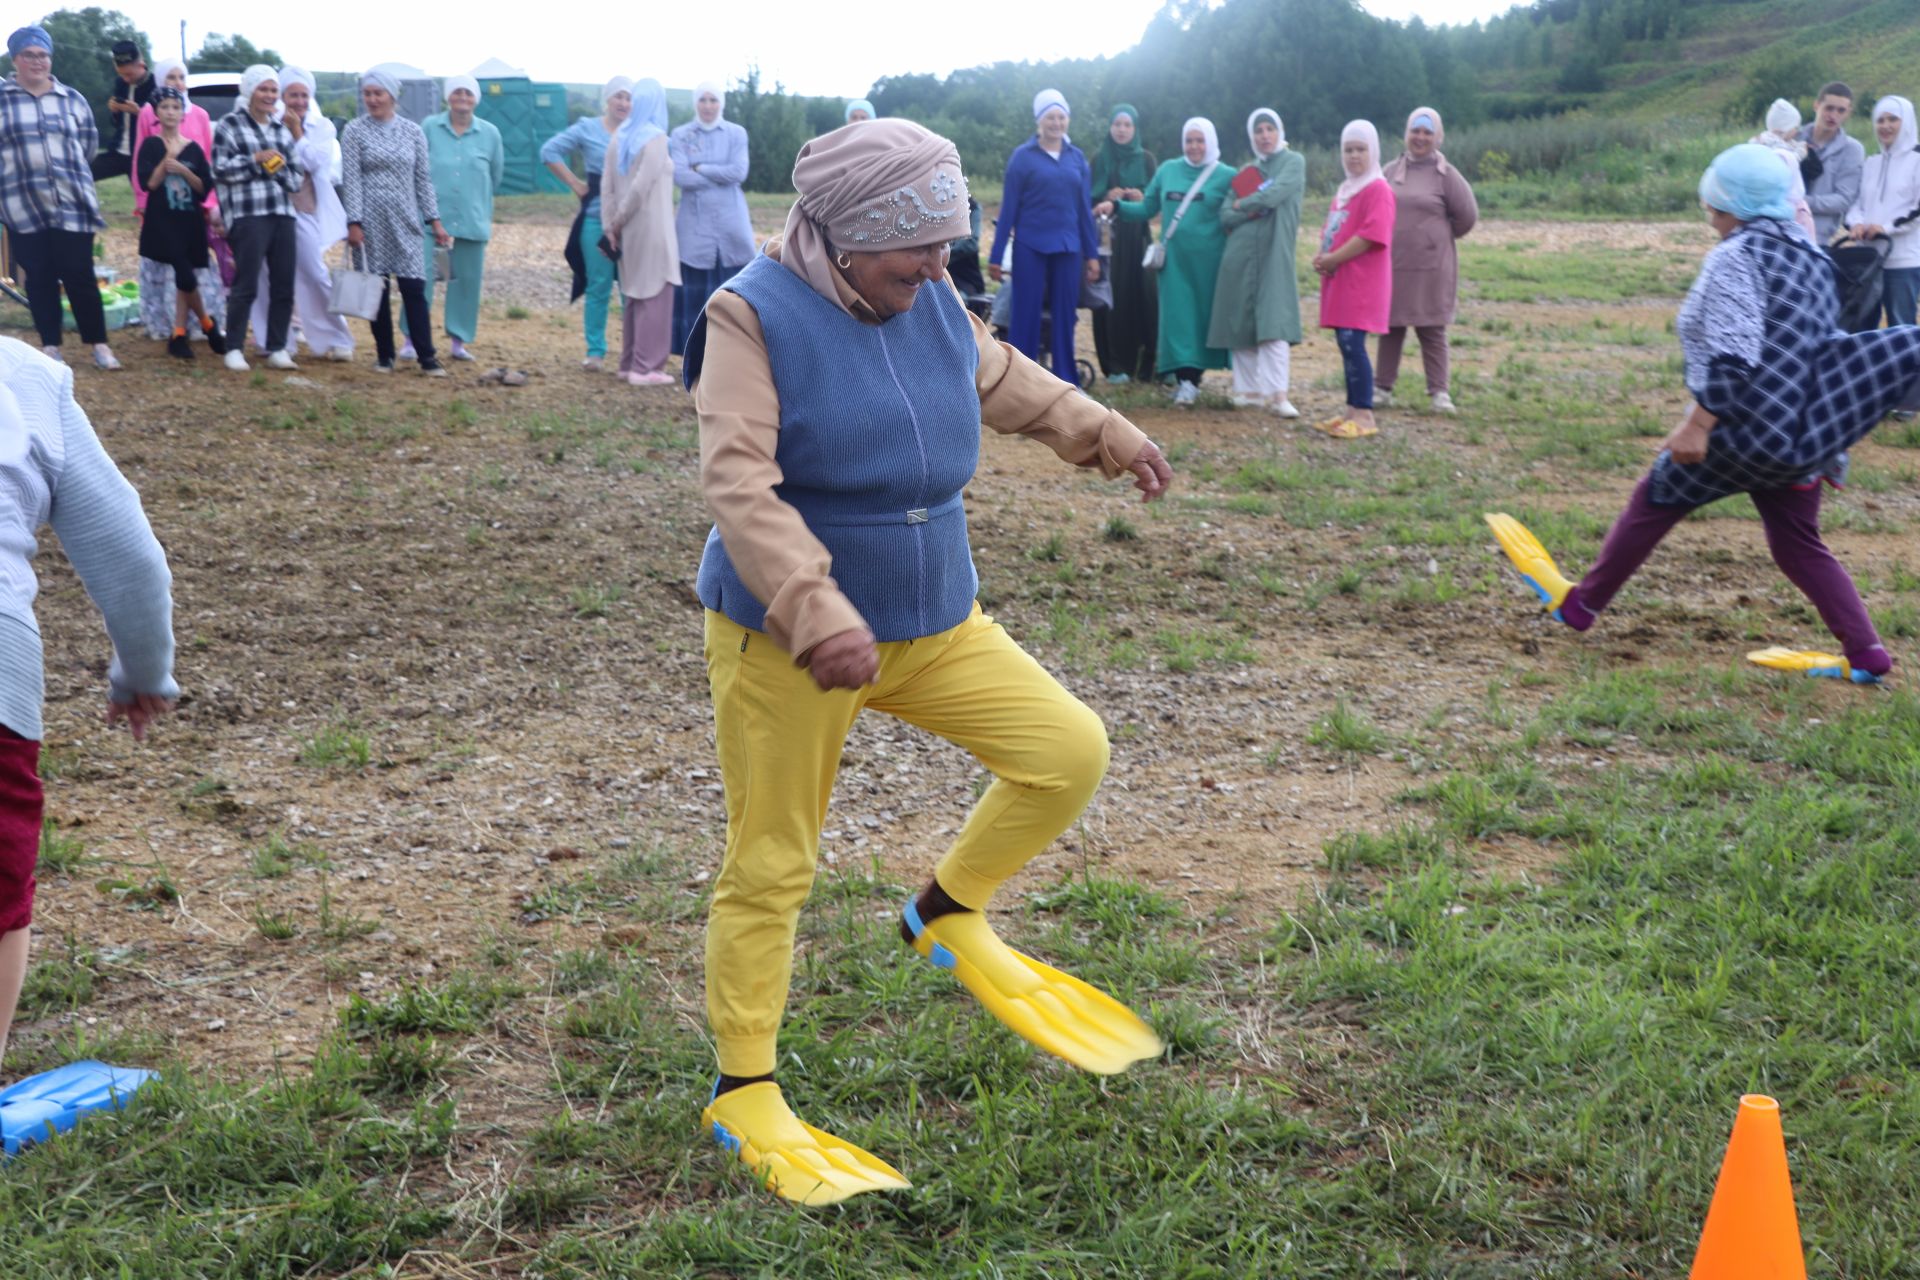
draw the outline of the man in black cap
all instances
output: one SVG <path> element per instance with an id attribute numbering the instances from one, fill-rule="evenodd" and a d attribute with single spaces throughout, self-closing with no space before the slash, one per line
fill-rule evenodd
<path id="1" fill-rule="evenodd" d="M 101 150 L 92 160 L 91 168 L 95 179 L 129 175 L 132 165 L 131 153 L 136 121 L 142 107 L 150 102 L 156 86 L 143 54 L 135 42 L 123 39 L 113 44 L 111 53 L 119 79 L 114 85 L 109 100 L 110 128 Z"/>

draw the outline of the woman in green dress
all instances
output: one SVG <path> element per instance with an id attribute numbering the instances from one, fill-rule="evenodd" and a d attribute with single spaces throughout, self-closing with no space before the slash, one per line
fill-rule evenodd
<path id="1" fill-rule="evenodd" d="M 1262 107 L 1250 115 L 1247 128 L 1260 183 L 1249 192 L 1247 180 L 1238 184 L 1244 194 L 1230 200 L 1219 216 L 1228 241 L 1221 262 L 1208 336 L 1210 346 L 1231 350 L 1235 405 L 1268 408 L 1288 419 L 1300 416 L 1288 397 L 1290 382 L 1290 345 L 1302 341 L 1295 249 L 1305 178 L 1305 158 L 1287 149 L 1282 121 L 1275 111 Z"/>
<path id="2" fill-rule="evenodd" d="M 1211 121 L 1196 116 L 1182 127 L 1183 157 L 1161 163 L 1140 200 L 1106 201 L 1095 212 L 1115 213 L 1123 220 L 1144 223 L 1157 214 L 1162 217 L 1164 265 L 1159 273 L 1157 365 L 1159 376 L 1176 378 L 1175 405 L 1188 408 L 1196 401 L 1203 370 L 1228 368 L 1228 351 L 1206 345 L 1217 277 L 1226 239 L 1219 213 L 1232 199 L 1232 172 L 1220 166 L 1217 134 Z"/>
<path id="3" fill-rule="evenodd" d="M 1157 292 L 1153 274 L 1140 265 L 1146 246 L 1152 242 L 1151 229 L 1144 223 L 1115 221 L 1109 214 L 1100 219 L 1103 230 L 1110 230 L 1110 249 L 1103 264 L 1111 286 L 1111 307 L 1093 310 L 1093 333 L 1102 374 L 1110 384 L 1123 385 L 1135 379 L 1153 381 L 1155 361 Z M 1108 140 L 1092 159 L 1091 198 L 1095 203 L 1142 199 L 1158 161 L 1138 139 L 1138 112 L 1131 104 L 1121 103 L 1113 109 Z"/>

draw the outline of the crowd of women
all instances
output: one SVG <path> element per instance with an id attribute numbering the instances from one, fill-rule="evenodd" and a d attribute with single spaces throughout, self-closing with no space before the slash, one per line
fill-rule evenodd
<path id="1" fill-rule="evenodd" d="M 1033 99 L 1035 133 L 1010 156 L 989 270 L 1010 285 L 1009 340 L 1025 354 L 1040 357 L 1044 339 L 1057 375 L 1079 381 L 1073 340 L 1077 306 L 1090 304 L 1100 369 L 1110 383 L 1171 378 L 1179 407 L 1196 403 L 1204 370 L 1232 368 L 1233 403 L 1299 417 L 1291 398 L 1291 349 L 1303 336 L 1294 256 L 1306 182 L 1305 160 L 1288 147 L 1283 118 L 1271 108 L 1256 108 L 1246 120 L 1247 160 L 1238 170 L 1226 167 L 1214 122 L 1197 116 L 1181 126 L 1181 156 L 1160 162 L 1141 145 L 1139 112 L 1123 103 L 1108 114 L 1107 135 L 1091 160 L 1069 138 L 1071 107 L 1059 92 L 1047 89 Z M 1455 312 L 1458 279 L 1456 241 L 1472 229 L 1478 214 L 1471 186 L 1439 149 L 1445 133 L 1437 110 L 1421 106 L 1407 118 L 1401 155 L 1383 168 L 1376 129 L 1362 120 L 1342 131 L 1343 177 L 1323 222 L 1314 267 L 1320 278 L 1319 326 L 1332 330 L 1346 370 L 1346 408 L 1315 426 L 1343 438 L 1375 433 L 1374 405 L 1391 397 L 1408 328 L 1417 335 L 1432 408 L 1451 414 L 1447 331 Z M 1368 355 L 1368 336 L 1378 337 L 1377 363 Z"/>
<path id="2" fill-rule="evenodd" d="M 392 371 L 398 358 L 414 357 L 425 375 L 446 376 L 432 337 L 431 298 L 438 248 L 447 285 L 443 322 L 452 360 L 471 360 L 493 204 L 504 170 L 503 143 L 496 127 L 475 115 L 479 87 L 470 75 L 449 77 L 443 85 L 445 109 L 418 124 L 398 114 L 399 83 L 383 70 L 370 71 L 359 79 L 363 114 L 340 132 L 317 108 L 313 76 L 298 66 L 251 66 L 241 75 L 235 108 L 217 122 L 187 98 L 188 67 L 169 58 L 155 66 L 156 84 L 135 125 L 131 176 L 139 234 L 141 318 L 148 334 L 179 358 L 193 359 L 192 338 L 201 336 L 230 369 L 245 371 L 248 330 L 270 368 L 295 369 L 295 328 L 310 352 L 331 360 L 352 360 L 356 341 L 336 307 L 327 255 L 345 239 L 350 267 L 382 281 L 377 306 L 369 309 L 378 372 Z M 43 28 L 28 26 L 8 38 L 17 74 L 0 84 L 0 210 L 13 256 L 24 270 L 33 322 L 46 355 L 60 359 L 63 295 L 97 368 L 116 369 L 93 269 L 91 242 L 106 227 L 88 165 L 98 138 L 90 106 L 52 74 L 54 44 Z M 397 281 L 409 342 L 404 353 L 395 344 L 390 297 Z"/>

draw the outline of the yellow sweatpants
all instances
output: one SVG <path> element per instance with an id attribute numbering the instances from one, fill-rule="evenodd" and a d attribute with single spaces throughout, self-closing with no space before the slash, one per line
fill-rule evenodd
<path id="1" fill-rule="evenodd" d="M 1106 731 L 1098 716 L 1059 684 L 976 605 L 968 619 L 946 632 L 916 640 L 880 643 L 878 681 L 862 689 L 825 692 L 766 636 L 707 611 L 705 646 L 728 821 L 724 860 L 710 907 L 706 952 L 707 1004 L 722 1073 L 748 1077 L 774 1069 L 777 1032 L 789 988 L 797 918 L 812 884 L 823 822 L 846 736 L 863 708 L 884 712 L 961 745 L 996 776 L 934 872 L 942 888 L 968 908 L 983 909 L 1001 883 L 1043 850 L 1079 816 L 1097 788 L 1110 759 Z"/>

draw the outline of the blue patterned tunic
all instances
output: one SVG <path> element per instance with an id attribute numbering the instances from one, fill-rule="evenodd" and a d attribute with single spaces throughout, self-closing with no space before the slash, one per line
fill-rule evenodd
<path id="1" fill-rule="evenodd" d="M 1747 224 L 1709 252 L 1675 324 L 1685 358 L 1685 381 L 1697 402 L 1719 419 L 1702 463 L 1681 466 L 1664 450 L 1652 467 L 1650 497 L 1658 505 L 1698 506 L 1735 493 L 1844 480 L 1848 451 L 1920 384 L 1920 328 L 1901 327 L 1850 335 L 1835 328 L 1838 300 L 1831 262 L 1794 223 L 1762 219 Z"/>

